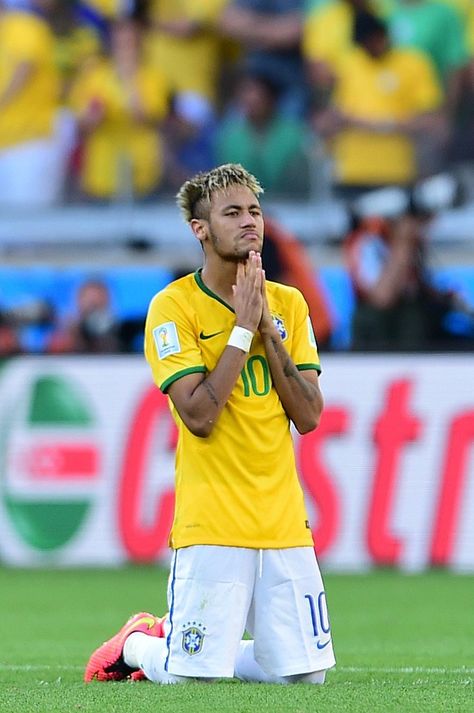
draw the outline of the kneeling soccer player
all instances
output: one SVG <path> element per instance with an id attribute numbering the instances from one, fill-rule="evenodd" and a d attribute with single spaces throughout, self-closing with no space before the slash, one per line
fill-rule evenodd
<path id="1" fill-rule="evenodd" d="M 265 227 L 259 197 L 262 190 L 256 178 L 239 165 L 227 163 L 184 183 L 177 198 L 181 211 L 203 249 L 204 267 L 167 285 L 150 303 L 145 328 L 145 351 L 156 385 L 167 395 L 178 429 L 175 514 L 170 539 L 173 554 L 168 590 L 168 613 L 165 624 L 148 614 L 134 616 L 115 637 L 93 654 L 86 673 L 87 680 L 123 677 L 121 673 L 143 671 L 147 678 L 161 683 L 237 676 L 245 680 L 323 683 L 326 671 L 335 664 L 324 589 L 295 462 L 291 423 L 301 435 L 317 427 L 324 404 L 319 385 L 319 356 L 306 302 L 297 289 L 266 280 L 261 257 Z M 245 630 L 253 637 L 253 641 L 241 641 Z"/>

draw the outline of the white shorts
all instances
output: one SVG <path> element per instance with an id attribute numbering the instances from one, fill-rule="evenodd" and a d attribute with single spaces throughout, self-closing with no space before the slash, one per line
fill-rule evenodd
<path id="1" fill-rule="evenodd" d="M 232 677 L 241 639 L 246 629 L 254 639 L 255 658 L 265 672 L 281 677 L 332 668 L 335 662 L 323 583 L 313 547 L 259 550 L 244 548 L 200 545 L 180 549 L 174 552 L 168 586 L 169 619 L 167 633 L 167 653 L 165 668 L 171 674 L 194 677 Z"/>

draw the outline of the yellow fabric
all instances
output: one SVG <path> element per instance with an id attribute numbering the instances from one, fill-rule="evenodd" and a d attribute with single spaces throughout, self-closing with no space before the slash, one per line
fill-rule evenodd
<path id="1" fill-rule="evenodd" d="M 82 185 L 89 194 L 98 197 L 110 197 L 120 188 L 121 174 L 130 165 L 133 186 L 137 193 L 145 194 L 154 188 L 161 175 L 162 165 L 162 145 L 156 126 L 139 123 L 132 119 L 126 108 L 127 92 L 110 63 L 104 60 L 93 65 L 80 76 L 71 93 L 71 105 L 79 117 L 92 102 L 99 102 L 106 110 L 105 120 L 85 137 L 82 172 Z M 166 115 L 169 95 L 166 81 L 162 74 L 153 68 L 144 65 L 139 68 L 136 83 L 147 118 L 152 122 L 157 122 Z"/>
<path id="2" fill-rule="evenodd" d="M 67 34 L 56 37 L 55 56 L 55 62 L 61 77 L 61 103 L 68 107 L 71 88 L 74 84 L 78 75 L 85 71 L 86 67 L 96 62 L 101 53 L 101 48 L 98 36 L 89 28 L 85 26 L 78 26 L 74 30 Z"/>
<path id="3" fill-rule="evenodd" d="M 315 6 L 306 16 L 303 28 L 302 49 L 304 57 L 309 61 L 318 61 L 326 63 L 335 71 L 347 51 L 353 47 L 352 35 L 354 16 L 354 7 L 345 0 L 330 0 L 325 4 Z M 382 0 L 375 0 L 370 4 L 374 13 L 378 15 L 383 15 L 384 5 Z"/>
<path id="4" fill-rule="evenodd" d="M 197 438 L 186 428 L 170 401 L 170 406 L 180 432 L 176 458 L 176 508 L 170 543 L 175 548 L 198 544 L 207 544 L 263 548 L 274 548 L 313 545 L 303 499 L 296 471 L 289 422 L 276 391 L 273 387 L 261 339 L 256 334 L 242 376 L 238 381 L 209 438 Z M 225 347 L 236 319 L 233 310 L 205 287 L 198 272 L 177 280 L 155 296 L 150 305 L 145 328 L 145 353 L 157 385 L 165 391 L 173 381 L 187 373 L 212 371 Z M 319 359 L 315 342 L 311 343 L 307 306 L 301 294 L 294 288 L 269 282 L 268 296 L 271 313 L 281 319 L 285 333 L 284 344 L 298 368 L 319 369 Z M 172 326 L 168 325 L 167 333 L 160 332 L 160 326 L 168 322 L 176 325 L 180 351 L 159 359 L 157 343 L 172 343 Z"/>
<path id="5" fill-rule="evenodd" d="M 17 12 L 6 12 L 0 16 L 0 99 L 9 84 L 16 67 L 23 62 L 32 63 L 33 72 L 19 92 L 6 104 L 0 107 L 0 148 L 47 137 L 52 134 L 55 114 L 58 105 L 59 81 L 54 59 L 54 42 L 52 34 L 46 22 L 32 14 Z"/>
<path id="6" fill-rule="evenodd" d="M 175 21 L 184 18 L 198 22 L 202 27 L 198 33 L 188 38 L 174 37 L 157 29 L 150 31 L 147 41 L 147 50 L 152 61 L 163 70 L 174 93 L 189 91 L 200 94 L 212 101 L 215 99 L 221 48 L 221 39 L 215 29 L 216 20 L 229 0 L 206 0 L 206 2 L 197 2 L 193 0 L 151 0 L 151 18 L 154 23 Z"/>
<path id="7" fill-rule="evenodd" d="M 325 4 L 315 6 L 307 15 L 304 23 L 302 45 L 303 54 L 308 61 L 321 61 L 327 63 L 332 69 L 336 70 L 343 55 L 353 46 L 352 39 L 352 30 L 354 15 L 354 8 L 345 0 L 330 0 Z M 472 0 L 438 0 L 457 11 L 465 28 L 467 42 L 470 52 L 474 55 L 474 4 Z M 396 0 L 373 0 L 371 4 L 373 12 L 383 18 L 388 18 L 393 10 Z"/>
<path id="8" fill-rule="evenodd" d="M 442 94 L 431 64 L 422 54 L 411 50 L 393 49 L 382 59 L 374 60 L 358 47 L 348 52 L 340 65 L 338 80 L 333 104 L 344 113 L 360 119 L 384 121 L 397 121 L 409 119 L 428 111 L 434 110 L 441 104 Z M 333 141 L 333 153 L 336 165 L 336 179 L 347 184 L 406 183 L 415 177 L 416 166 L 412 140 L 401 134 L 377 134 L 356 129 L 348 129 L 339 133 Z"/>
<path id="9" fill-rule="evenodd" d="M 352 26 L 354 14 L 352 6 L 344 0 L 336 0 L 325 5 L 316 7 L 307 17 L 304 24 L 302 45 L 303 55 L 308 61 L 319 61 L 327 63 L 333 70 L 337 69 L 340 58 L 352 45 Z"/>

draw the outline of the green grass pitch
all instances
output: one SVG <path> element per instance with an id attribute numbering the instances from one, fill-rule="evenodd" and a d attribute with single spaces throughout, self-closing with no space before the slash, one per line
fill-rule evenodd
<path id="1" fill-rule="evenodd" d="M 326 713 L 379 713 L 404 712 L 472 713 L 474 709 L 474 577 L 438 572 L 410 575 L 383 570 L 364 575 L 329 575 L 325 576 L 338 667 L 329 673 L 324 687 L 300 685 L 286 687 L 260 684 L 244 684 L 235 681 L 181 686 L 159 686 L 147 683 L 82 684 L 83 667 L 91 651 L 119 628 L 130 613 L 146 609 L 158 614 L 165 612 L 166 571 L 153 567 L 129 567 L 113 570 L 31 571 L 0 568 L 0 600 L 2 604 L 0 635 L 0 713 L 222 713 Z"/>

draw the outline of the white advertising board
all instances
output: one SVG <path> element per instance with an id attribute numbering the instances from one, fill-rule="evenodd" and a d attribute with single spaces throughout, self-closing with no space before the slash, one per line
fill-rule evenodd
<path id="1" fill-rule="evenodd" d="M 0 563 L 18 566 L 112 566 L 128 561 L 157 561 L 169 558 L 167 540 L 173 513 L 173 474 L 176 431 L 165 398 L 152 384 L 148 368 L 141 357 L 23 357 L 0 363 Z M 361 570 L 375 566 L 391 566 L 414 571 L 434 565 L 474 572 L 474 361 L 471 354 L 453 355 L 325 355 L 321 383 L 325 398 L 325 410 L 319 429 L 303 437 L 295 435 L 297 459 L 319 558 L 326 570 Z"/>

